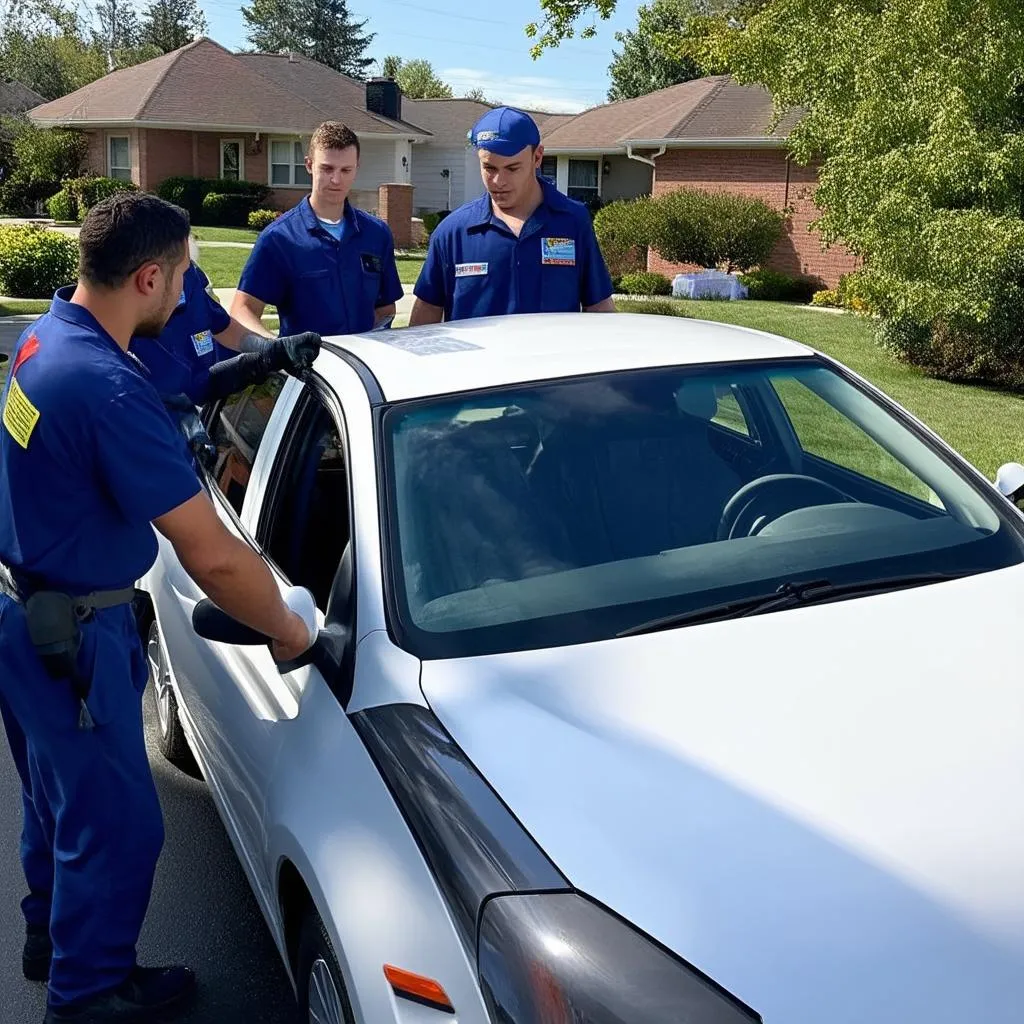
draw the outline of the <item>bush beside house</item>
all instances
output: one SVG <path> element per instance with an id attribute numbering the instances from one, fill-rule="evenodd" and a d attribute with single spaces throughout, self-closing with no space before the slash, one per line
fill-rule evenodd
<path id="1" fill-rule="evenodd" d="M 0 226 L 0 293 L 18 298 L 50 298 L 57 288 L 74 283 L 77 275 L 78 245 L 76 240 L 62 233 L 47 230 L 35 225 L 22 226 Z"/>
<path id="2" fill-rule="evenodd" d="M 212 201 L 209 208 L 211 215 L 224 216 L 235 216 L 243 207 L 245 212 L 239 222 L 227 226 L 245 226 L 248 214 L 261 207 L 269 199 L 271 190 L 267 186 L 246 181 L 179 176 L 165 179 L 156 188 L 156 195 L 185 209 L 194 223 L 201 223 L 204 216 L 204 202 L 211 193 L 221 197 L 240 197 L 228 203 L 217 200 Z"/>
<path id="3" fill-rule="evenodd" d="M 272 223 L 280 216 L 280 211 L 265 209 L 256 209 L 249 213 L 247 219 L 247 225 L 251 230 L 261 231 Z"/>

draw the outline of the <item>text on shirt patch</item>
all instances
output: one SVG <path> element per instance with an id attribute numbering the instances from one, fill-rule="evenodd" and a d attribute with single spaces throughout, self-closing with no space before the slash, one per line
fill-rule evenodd
<path id="1" fill-rule="evenodd" d="M 192 336 L 192 340 L 197 356 L 203 356 L 209 354 L 213 351 L 213 342 L 211 330 L 207 329 L 200 332 Z"/>
<path id="2" fill-rule="evenodd" d="M 12 377 L 3 412 L 3 423 L 10 435 L 23 449 L 27 449 L 31 435 L 40 415 L 38 410 L 27 397 L 18 382 L 16 377 Z"/>
<path id="3" fill-rule="evenodd" d="M 575 240 L 571 238 L 542 238 L 542 265 L 575 266 L 576 260 Z"/>
<path id="4" fill-rule="evenodd" d="M 481 263 L 464 263 L 455 265 L 455 277 L 482 276 L 488 274 L 488 262 Z"/>

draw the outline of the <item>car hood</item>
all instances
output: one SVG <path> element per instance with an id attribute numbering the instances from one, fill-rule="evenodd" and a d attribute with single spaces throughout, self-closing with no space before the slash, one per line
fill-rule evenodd
<path id="1" fill-rule="evenodd" d="M 1024 676 L 1020 648 L 1024 567 L 906 591 L 568 648 L 423 664 L 424 696 L 446 727 L 572 884 L 625 917 L 760 1012 L 766 1024 L 956 1024 L 1021 1019 L 1024 1005 Z"/>

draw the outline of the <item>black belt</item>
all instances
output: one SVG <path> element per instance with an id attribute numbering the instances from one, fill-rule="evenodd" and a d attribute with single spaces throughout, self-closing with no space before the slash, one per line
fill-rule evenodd
<path id="1" fill-rule="evenodd" d="M 96 591 L 83 595 L 69 595 L 77 613 L 84 618 L 92 610 L 106 609 L 133 602 L 136 594 L 136 588 L 132 586 L 123 588 Z M 0 562 L 0 592 L 18 602 L 23 604 L 33 593 L 52 588 L 37 588 L 29 589 L 19 586 L 9 569 Z"/>

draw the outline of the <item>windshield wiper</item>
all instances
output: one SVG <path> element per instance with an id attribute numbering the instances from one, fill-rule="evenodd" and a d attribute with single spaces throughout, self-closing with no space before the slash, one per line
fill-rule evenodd
<path id="1" fill-rule="evenodd" d="M 773 592 L 663 617 L 638 624 L 618 633 L 619 638 L 651 633 L 696 623 L 731 619 L 770 612 L 800 605 L 808 605 L 845 596 L 876 593 L 956 579 L 968 574 L 955 574 L 931 572 L 836 584 L 826 579 L 803 581 L 786 581 Z"/>

